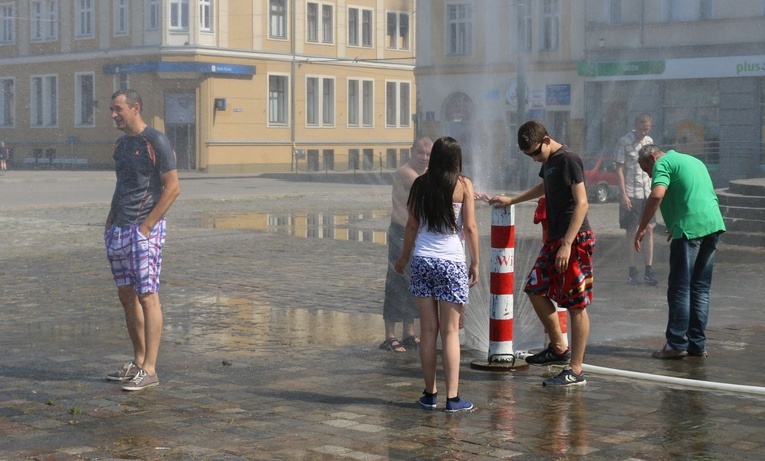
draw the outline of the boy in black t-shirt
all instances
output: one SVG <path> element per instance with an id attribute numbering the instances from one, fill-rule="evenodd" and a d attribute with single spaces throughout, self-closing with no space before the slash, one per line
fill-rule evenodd
<path id="1" fill-rule="evenodd" d="M 555 364 L 568 364 L 560 374 L 543 382 L 544 386 L 561 386 L 582 385 L 586 383 L 582 369 L 582 365 L 586 344 L 589 334 L 589 320 L 586 308 L 592 301 L 592 257 L 595 239 L 587 218 L 588 203 L 584 180 L 584 169 L 580 157 L 550 137 L 545 127 L 536 121 L 529 121 L 520 127 L 518 133 L 518 144 L 523 153 L 542 165 L 539 175 L 543 181 L 515 197 L 495 196 L 488 201 L 496 207 L 504 207 L 545 196 L 548 225 L 548 234 L 536 261 L 528 277 L 525 290 L 538 316 L 550 338 L 550 343 L 547 349 L 526 358 L 527 363 L 540 365 Z M 571 346 L 570 350 L 562 333 L 554 302 L 568 310 L 571 322 Z"/>

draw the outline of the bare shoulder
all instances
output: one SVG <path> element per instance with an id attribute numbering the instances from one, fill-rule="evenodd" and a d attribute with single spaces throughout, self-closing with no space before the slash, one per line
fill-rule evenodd
<path id="1" fill-rule="evenodd" d="M 403 165 L 396 170 L 394 174 L 394 179 L 396 182 L 409 187 L 419 175 L 416 170 L 415 170 L 408 163 Z"/>

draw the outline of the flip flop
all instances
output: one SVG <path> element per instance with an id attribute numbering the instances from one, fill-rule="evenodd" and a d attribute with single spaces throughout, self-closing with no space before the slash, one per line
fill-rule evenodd
<path id="1" fill-rule="evenodd" d="M 406 352 L 406 348 L 402 345 L 397 338 L 393 337 L 394 338 L 389 338 L 384 341 L 380 344 L 379 349 L 386 350 L 391 352 L 400 353 Z"/>

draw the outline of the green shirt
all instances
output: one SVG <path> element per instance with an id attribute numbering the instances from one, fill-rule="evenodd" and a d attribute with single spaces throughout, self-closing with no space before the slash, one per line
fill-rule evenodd
<path id="1" fill-rule="evenodd" d="M 673 238 L 683 238 L 694 239 L 725 230 L 725 225 L 720 211 L 719 204 L 710 175 L 704 163 L 692 156 L 671 150 L 656 160 L 652 172 L 652 189 L 660 185 L 666 187 L 666 192 L 660 206 L 662 216 L 669 231 Z"/>

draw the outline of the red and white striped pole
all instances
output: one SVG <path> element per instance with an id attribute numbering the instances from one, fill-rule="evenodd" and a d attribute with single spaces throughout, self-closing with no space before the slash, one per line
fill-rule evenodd
<path id="1" fill-rule="evenodd" d="M 503 208 L 495 208 L 492 213 L 491 238 L 490 310 L 489 341 L 489 347 L 488 358 L 489 362 L 514 360 L 513 342 L 514 265 L 514 242 L 515 238 L 514 205 Z"/>
<path id="2" fill-rule="evenodd" d="M 514 264 L 514 242 L 515 238 L 514 211 L 514 205 L 502 208 L 493 208 L 492 213 L 491 236 L 490 311 L 488 362 L 473 363 L 477 368 L 492 369 L 500 369 L 515 368 L 516 357 L 513 348 Z"/>

